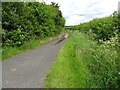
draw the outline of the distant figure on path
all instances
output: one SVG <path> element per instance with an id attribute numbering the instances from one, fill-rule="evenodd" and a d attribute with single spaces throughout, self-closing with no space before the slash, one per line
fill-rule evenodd
<path id="1" fill-rule="evenodd" d="M 61 42 L 65 39 L 68 38 L 69 34 L 68 36 L 68 33 L 65 34 L 60 37 L 61 39 L 56 43 L 55 44 L 55 45 Z"/>

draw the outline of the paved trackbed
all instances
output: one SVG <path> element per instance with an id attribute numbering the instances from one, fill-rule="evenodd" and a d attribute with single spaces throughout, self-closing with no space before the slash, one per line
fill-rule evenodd
<path id="1" fill-rule="evenodd" d="M 2 87 L 5 88 L 41 88 L 43 87 L 43 83 L 44 77 L 50 68 L 54 61 L 56 56 L 59 51 L 62 45 L 63 46 L 65 44 L 66 40 L 63 41 L 58 44 L 54 44 L 59 41 L 59 39 L 55 39 L 57 40 L 54 40 L 41 46 L 36 48 L 23 53 L 17 55 L 13 57 L 2 62 Z"/>

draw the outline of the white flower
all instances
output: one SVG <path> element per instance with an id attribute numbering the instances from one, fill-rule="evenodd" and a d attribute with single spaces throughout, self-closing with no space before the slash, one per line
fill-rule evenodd
<path id="1" fill-rule="evenodd" d="M 117 73 L 120 75 L 120 72 Z"/>

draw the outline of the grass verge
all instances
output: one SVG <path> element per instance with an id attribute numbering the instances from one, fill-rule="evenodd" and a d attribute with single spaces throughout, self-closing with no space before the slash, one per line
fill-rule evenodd
<path id="1" fill-rule="evenodd" d="M 2 54 L 2 56 L 0 57 L 2 57 L 1 61 L 5 61 L 4 60 L 9 58 L 17 54 L 24 52 L 28 50 L 33 49 L 37 47 L 50 41 L 56 39 L 59 35 L 55 36 L 54 36 L 47 38 L 46 38 L 42 40 L 37 40 L 33 39 L 23 44 L 22 46 L 18 47 L 6 47 L 2 49 L 0 49 L 0 50 Z M 62 34 L 62 33 L 61 32 L 61 34 Z"/>
<path id="2" fill-rule="evenodd" d="M 89 70 L 82 60 L 81 56 L 80 58 L 80 53 L 77 52 L 80 52 L 82 49 L 82 47 L 86 47 L 84 45 L 88 46 L 88 44 L 90 43 L 86 42 L 86 38 L 85 37 L 84 38 L 82 34 L 76 35 L 76 33 L 71 34 L 70 32 L 71 36 L 67 43 L 66 43 L 64 47 L 63 46 L 57 57 L 55 63 L 54 63 L 52 68 L 51 69 L 45 79 L 45 87 L 56 88 L 74 88 L 79 87 L 77 88 L 81 87 L 79 88 L 88 87 L 96 87 L 95 85 L 88 81 L 93 79 L 92 78 L 92 77 Z M 80 49 L 81 46 L 81 50 Z"/>
<path id="3" fill-rule="evenodd" d="M 48 88 L 97 88 L 95 87 L 104 88 L 118 88 L 119 86 L 119 79 L 118 81 L 119 76 L 116 62 L 117 58 L 117 54 L 115 50 L 104 45 L 100 45 L 94 41 L 89 37 L 81 33 L 76 32 L 72 32 L 70 33 L 71 37 L 70 38 L 67 42 L 62 48 L 57 56 L 56 60 L 50 70 L 46 76 L 44 82 L 45 80 L 44 86 Z"/>

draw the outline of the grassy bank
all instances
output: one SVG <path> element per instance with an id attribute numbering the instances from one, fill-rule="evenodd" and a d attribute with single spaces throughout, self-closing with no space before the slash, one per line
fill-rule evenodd
<path id="1" fill-rule="evenodd" d="M 57 36 L 53 36 L 48 38 L 45 38 L 41 40 L 37 40 L 33 39 L 23 44 L 22 46 L 18 47 L 7 47 L 3 48 L 2 53 L 2 60 L 1 58 L 2 61 L 15 55 L 26 51 L 37 47 L 50 41 L 53 40 L 59 36 L 58 34 Z M 61 32 L 61 34 L 62 34 L 62 33 Z"/>
<path id="2" fill-rule="evenodd" d="M 58 54 L 55 62 L 48 73 L 45 78 L 45 84 L 44 82 L 45 87 L 52 88 L 80 88 L 103 87 L 113 87 L 111 88 L 119 87 L 118 80 L 118 73 L 116 61 L 117 59 L 117 54 L 114 48 L 110 48 L 104 45 L 100 45 L 98 44 L 89 37 L 83 34 L 76 32 L 72 33 L 70 38 L 65 45 Z"/>

